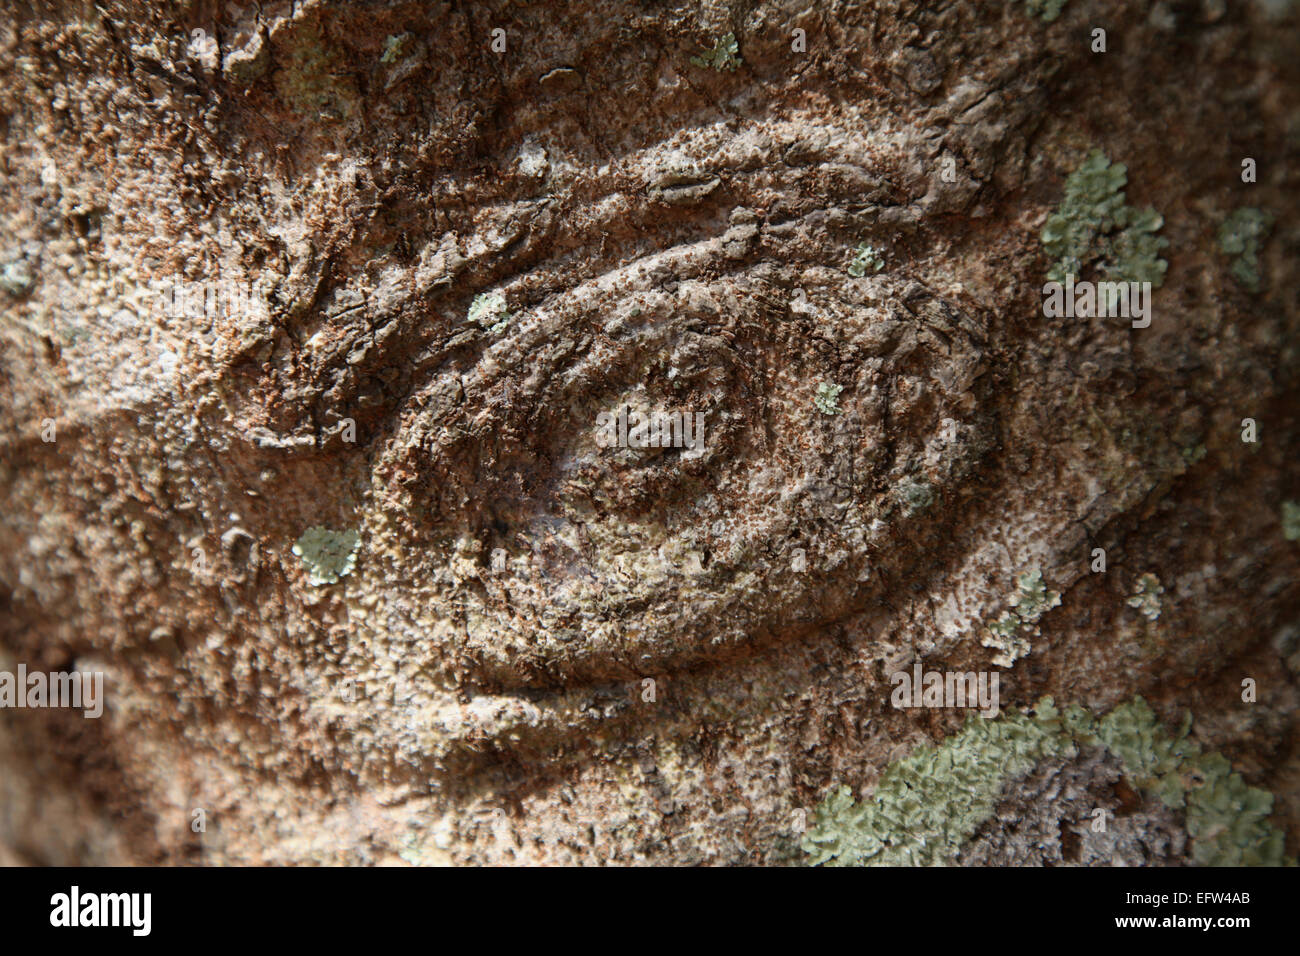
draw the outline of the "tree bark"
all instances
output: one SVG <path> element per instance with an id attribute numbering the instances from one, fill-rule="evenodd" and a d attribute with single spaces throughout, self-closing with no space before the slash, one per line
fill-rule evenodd
<path id="1" fill-rule="evenodd" d="M 868 803 L 888 766 L 961 732 L 970 708 L 894 706 L 895 674 L 934 671 L 997 675 L 1004 718 L 1049 697 L 1100 716 L 1141 695 L 1167 728 L 1191 713 L 1191 738 L 1274 799 L 1270 820 L 1293 855 L 1300 835 L 1300 622 L 1300 502 L 1295 204 L 1300 78 L 1293 6 L 1276 3 L 1128 4 L 1073 0 L 1049 23 L 1021 3 L 414 3 L 106 3 L 22 3 L 0 23 L 0 122 L 4 123 L 0 324 L 0 671 L 103 673 L 105 710 L 0 708 L 0 863 L 800 863 L 817 805 L 840 785 Z M 996 809 L 952 856 L 952 863 L 1179 864 L 1194 858 L 1185 812 L 1162 803 L 1113 752 L 1084 748 L 1005 781 Z M 1160 213 L 1166 268 L 1145 328 L 1121 317 L 1047 317 L 1043 288 L 1055 260 L 1042 238 L 1092 149 L 1126 168 L 1125 203 Z M 699 413 L 696 447 L 605 447 L 600 416 L 620 411 Z M 1261 210 L 1269 225 L 1243 249 L 1220 230 L 1238 209 Z M 1036 572 L 1059 603 L 1029 616 L 1012 600 Z M 1116 262 L 1098 254 L 1080 278 L 1100 279 Z M 1097 807 L 1114 815 L 1105 834 L 1090 826 Z"/>

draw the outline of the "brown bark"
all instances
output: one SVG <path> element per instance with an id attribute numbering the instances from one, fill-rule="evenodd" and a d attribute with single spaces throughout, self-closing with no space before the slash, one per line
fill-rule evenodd
<path id="1" fill-rule="evenodd" d="M 1283 535 L 1282 502 L 1299 499 L 1296 310 L 1297 13 L 1275 5 L 1071 3 L 1048 25 L 1014 3 L 477 4 L 371 3 L 155 4 L 23 4 L 0 25 L 0 121 L 4 127 L 0 315 L 0 669 L 104 671 L 106 713 L 0 709 L 0 861 L 41 863 L 520 862 L 784 863 L 803 859 L 792 821 L 842 782 L 866 796 L 888 762 L 957 731 L 965 712 L 891 708 L 891 673 L 912 667 L 999 672 L 1004 711 L 1051 695 L 1100 713 L 1140 693 L 1170 722 L 1191 709 L 1196 738 L 1277 799 L 1273 818 L 1294 854 L 1300 821 L 1296 738 L 1300 545 Z M 1147 329 L 1117 319 L 1047 319 L 1041 290 L 1051 261 L 1039 238 L 1070 174 L 1094 146 L 1128 168 L 1127 201 L 1163 213 L 1168 271 Z M 963 861 L 1178 863 L 1187 858 L 1179 814 L 1139 797 L 1102 849 L 1086 834 L 1088 808 L 1127 800 L 1118 768 L 1094 754 L 1015 781 Z M 598 447 L 596 416 L 622 406 L 703 413 L 704 453 Z M 1009 667 L 980 638 L 1033 568 L 1062 596 Z M 1221 221 L 1239 207 L 1269 209 L 1277 220 L 1260 250 L 1261 291 L 1246 290 L 1215 238 Z M 292 546 L 311 527 L 360 532 L 354 570 L 317 586 Z M 154 293 L 170 279 L 219 290 L 215 314 L 170 315 Z M 739 40 L 734 71 L 690 63 L 727 32 Z M 1163 585 L 1156 619 L 1127 603 L 1145 573 Z M 883 269 L 849 275 L 861 242 L 882 251 Z M 509 315 L 469 320 L 477 297 L 500 294 Z M 225 307 L 221 282 L 248 283 L 249 307 Z M 840 384 L 837 415 L 817 408 L 818 384 Z M 1107 53 L 1090 52 L 1092 28 L 1107 29 Z M 1258 183 L 1241 182 L 1242 158 L 1258 161 Z M 1259 701 L 1241 702 L 1242 679 L 1257 681 Z"/>

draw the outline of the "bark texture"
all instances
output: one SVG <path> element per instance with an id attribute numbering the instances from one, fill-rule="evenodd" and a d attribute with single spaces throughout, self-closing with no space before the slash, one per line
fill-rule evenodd
<path id="1" fill-rule="evenodd" d="M 0 709 L 0 863 L 796 863 L 817 803 L 841 784 L 865 801 L 890 763 L 959 731 L 967 711 L 891 706 L 892 674 L 912 669 L 998 672 L 1004 712 L 1050 697 L 1100 715 L 1140 694 L 1170 726 L 1190 710 L 1192 738 L 1275 798 L 1271 819 L 1292 855 L 1300 840 L 1300 550 L 1285 502 L 1300 501 L 1295 195 L 1300 142 L 1298 12 L 1287 2 L 1071 2 L 1049 23 L 1021 3 L 597 2 L 8 3 L 0 24 L 0 494 L 0 670 L 103 671 L 106 712 Z M 1192 858 L 1183 813 L 1140 791 L 1113 755 L 1084 749 L 1008 782 L 997 809 L 954 859 L 967 863 L 1179 864 Z M 1160 212 L 1168 270 L 1145 329 L 1118 318 L 1045 318 L 1043 227 L 1091 149 L 1127 166 L 1127 202 Z M 599 447 L 596 416 L 622 407 L 702 412 L 704 451 Z M 318 584 L 293 546 L 312 527 L 358 532 L 354 569 Z M 1242 207 L 1268 211 L 1252 292 L 1218 237 L 1221 224 Z M 1061 600 L 1007 645 L 988 630 L 1035 569 Z M 174 280 L 191 290 L 247 282 L 248 301 L 170 309 L 157 290 Z M 738 52 L 691 63 L 732 33 Z M 1096 807 L 1116 815 L 1107 833 L 1089 828 Z M 882 267 L 850 268 L 866 242 Z"/>

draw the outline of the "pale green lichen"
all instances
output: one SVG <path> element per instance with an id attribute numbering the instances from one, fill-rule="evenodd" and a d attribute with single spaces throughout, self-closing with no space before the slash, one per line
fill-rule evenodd
<path id="1" fill-rule="evenodd" d="M 351 119 L 357 112 L 359 95 L 347 69 L 344 54 L 314 26 L 302 26 L 291 39 L 291 47 L 273 78 L 277 95 L 297 113 L 314 120 L 338 121 Z"/>
<path id="2" fill-rule="evenodd" d="M 858 277 L 864 276 L 868 270 L 872 272 L 880 272 L 884 267 L 884 261 L 879 251 L 869 244 L 865 243 L 860 243 L 857 248 L 855 257 L 849 266 L 848 271 L 851 276 Z"/>
<path id="3" fill-rule="evenodd" d="M 340 578 L 349 574 L 355 566 L 357 549 L 359 545 L 359 535 L 356 530 L 334 531 L 315 525 L 302 534 L 293 546 L 293 553 L 301 558 L 309 573 L 309 583 L 315 586 L 336 583 Z"/>
<path id="4" fill-rule="evenodd" d="M 418 866 L 422 865 L 421 846 L 419 839 L 413 834 L 408 834 L 403 837 L 397 856 L 412 866 Z"/>
<path id="5" fill-rule="evenodd" d="M 1018 580 L 1018 591 L 1008 600 L 1010 605 L 1024 622 L 1031 623 L 1035 622 L 1047 611 L 1061 604 L 1060 594 L 1047 588 L 1040 570 L 1036 568 L 1021 575 Z"/>
<path id="6" fill-rule="evenodd" d="M 1077 704 L 1059 710 L 1050 697 L 1040 701 L 1031 713 L 1009 712 L 994 720 L 970 718 L 962 730 L 937 746 L 924 746 L 885 768 L 870 800 L 856 804 L 848 787 L 835 788 L 816 809 L 814 824 L 803 837 L 802 847 L 814 865 L 927 865 L 951 863 L 981 825 L 991 818 L 1008 782 L 1024 777 L 1048 756 L 1076 757 L 1081 746 L 1105 747 L 1120 760 L 1126 777 L 1173 809 L 1185 809 L 1194 861 L 1208 865 L 1276 865 L 1284 862 L 1284 833 L 1267 822 L 1274 798 L 1266 791 L 1248 786 L 1219 753 L 1206 754 L 1189 738 L 1190 714 L 1174 734 L 1165 731 L 1145 701 L 1139 696 L 1098 721 Z"/>
<path id="7" fill-rule="evenodd" d="M 405 55 L 404 50 L 406 44 L 411 38 L 411 34 L 404 33 L 399 35 L 391 35 L 386 37 L 384 51 L 380 59 L 381 64 L 389 64 L 397 62 Z"/>
<path id="8" fill-rule="evenodd" d="M 1060 593 L 1047 588 L 1040 569 L 1035 568 L 1018 575 L 1016 592 L 1007 600 L 1014 613 L 1006 611 L 998 620 L 984 628 L 981 637 L 981 645 L 999 651 L 992 659 L 997 666 L 1010 667 L 1019 659 L 1027 655 L 1031 649 L 1029 638 L 1039 633 L 1036 623 L 1047 611 L 1061 604 Z"/>
<path id="9" fill-rule="evenodd" d="M 1282 505 L 1282 526 L 1284 537 L 1289 541 L 1295 541 L 1300 540 L 1300 503 L 1293 501 L 1285 501 Z"/>
<path id="10" fill-rule="evenodd" d="M 816 409 L 826 415 L 836 415 L 841 411 L 838 405 L 838 397 L 844 386 L 823 382 L 818 385 L 814 402 Z"/>
<path id="11" fill-rule="evenodd" d="M 712 49 L 704 52 L 699 56 L 692 56 L 690 62 L 694 65 L 701 68 L 712 68 L 718 71 L 726 70 L 733 71 L 744 62 L 738 55 L 738 44 L 734 33 L 729 32 L 716 41 Z"/>
<path id="12" fill-rule="evenodd" d="M 1019 617 L 1010 612 L 1005 612 L 999 619 L 985 629 L 981 636 L 981 644 L 998 652 L 993 658 L 993 664 L 1004 667 L 1012 667 L 1016 660 L 1029 654 L 1031 646 L 1027 636 L 1021 633 L 1022 623 Z"/>
<path id="13" fill-rule="evenodd" d="M 468 312 L 468 321 L 476 323 L 495 334 L 505 329 L 510 317 L 504 295 L 497 293 L 480 293 L 473 301 Z"/>
<path id="14" fill-rule="evenodd" d="M 928 482 L 921 480 L 907 479 L 900 484 L 897 491 L 898 498 L 902 503 L 905 515 L 910 516 L 925 510 L 934 502 L 934 489 Z"/>
<path id="15" fill-rule="evenodd" d="M 1169 242 L 1154 234 L 1163 226 L 1163 219 L 1153 208 L 1139 210 L 1126 204 L 1124 189 L 1127 179 L 1127 170 L 1124 164 L 1112 164 L 1100 150 L 1093 150 L 1080 166 L 1066 181 L 1065 196 L 1058 210 L 1047 218 L 1041 236 L 1044 249 L 1057 260 L 1048 272 L 1048 280 L 1064 283 L 1069 275 L 1079 277 L 1084 267 L 1094 263 L 1111 281 L 1150 282 L 1154 288 L 1162 286 L 1167 263 L 1157 255 Z"/>
<path id="16" fill-rule="evenodd" d="M 1050 721 L 1013 712 L 994 720 L 969 719 L 962 731 L 937 746 L 923 746 L 885 768 L 870 801 L 855 803 L 848 787 L 837 788 L 816 809 L 814 823 L 801 842 L 813 865 L 933 865 L 951 862 L 978 827 L 992 816 L 1007 780 L 1027 774 L 1041 760 L 1071 747 L 1071 742 Z"/>
<path id="17" fill-rule="evenodd" d="M 1165 591 L 1157 577 L 1151 573 L 1145 573 L 1138 579 L 1133 595 L 1127 599 L 1127 605 L 1137 609 L 1143 616 L 1152 621 L 1158 619 L 1161 613 L 1161 604 L 1160 595 Z"/>
<path id="18" fill-rule="evenodd" d="M 1051 22 L 1058 18 L 1068 0 L 1026 0 L 1026 11 L 1031 16 L 1040 16 L 1044 22 Z"/>
<path id="19" fill-rule="evenodd" d="M 1022 625 L 1021 619 L 1014 612 L 1007 611 L 996 621 L 988 626 L 988 630 L 1001 637 L 1007 639 L 1014 637 Z"/>
<path id="20" fill-rule="evenodd" d="M 0 268 L 0 288 L 17 298 L 26 295 L 35 284 L 35 279 L 25 261 L 20 258 L 4 263 Z"/>
<path id="21" fill-rule="evenodd" d="M 1272 793 L 1249 786 L 1220 753 L 1204 753 L 1199 745 L 1188 738 L 1192 719 L 1189 713 L 1174 734 L 1164 730 L 1146 701 L 1139 697 L 1116 708 L 1098 723 L 1097 737 L 1124 764 L 1124 770 L 1137 786 L 1159 797 L 1169 808 L 1186 810 L 1187 831 L 1193 839 L 1192 856 L 1196 864 L 1216 866 L 1281 865 L 1284 861 L 1284 833 L 1267 822 L 1273 803 Z"/>
<path id="22" fill-rule="evenodd" d="M 1236 257 L 1231 266 L 1232 275 L 1250 292 L 1255 293 L 1260 290 L 1260 280 L 1258 254 L 1260 245 L 1273 226 L 1273 216 L 1269 213 L 1256 208 L 1246 207 L 1237 210 L 1222 223 L 1218 232 L 1219 247 L 1224 254 Z"/>

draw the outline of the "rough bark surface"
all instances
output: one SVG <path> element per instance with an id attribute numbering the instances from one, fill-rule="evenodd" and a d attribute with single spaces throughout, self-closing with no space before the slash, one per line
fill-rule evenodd
<path id="1" fill-rule="evenodd" d="M 1284 533 L 1284 502 L 1300 500 L 1295 195 L 1300 134 L 1298 14 L 1288 3 L 1070 3 L 1048 24 L 1017 3 L 528 3 L 160 3 L 9 3 L 0 23 L 0 490 L 0 669 L 104 671 L 105 715 L 0 708 L 0 863 L 800 863 L 800 822 L 841 783 L 865 800 L 889 763 L 960 729 L 965 711 L 891 707 L 891 674 L 913 668 L 999 672 L 1004 712 L 1050 696 L 1100 714 L 1139 694 L 1170 724 L 1190 710 L 1193 738 L 1274 797 L 1272 823 L 1300 845 L 1299 544 Z M 1130 789 L 1114 757 L 1089 750 L 1014 780 L 959 862 L 1180 864 L 1190 858 L 1182 813 Z M 1127 201 L 1162 213 L 1168 270 L 1147 329 L 1116 318 L 1045 318 L 1043 225 L 1090 148 L 1128 166 Z M 704 453 L 598 447 L 596 416 L 621 407 L 702 412 Z M 985 641 L 1023 575 L 1036 569 L 1061 599 L 1006 667 Z M 1259 292 L 1243 287 L 1215 235 L 1240 207 L 1270 209 L 1276 222 L 1259 249 Z M 360 533 L 352 573 L 318 585 L 292 547 L 312 526 Z M 251 308 L 168 311 L 158 283 L 248 282 Z M 728 32 L 738 39 L 734 70 L 690 62 Z M 862 242 L 881 252 L 879 271 L 849 269 Z M 1148 573 L 1164 588 L 1143 607 L 1129 602 Z M 821 384 L 841 385 L 835 414 L 817 407 Z M 1087 826 L 1096 806 L 1118 815 L 1104 835 Z M 1242 183 L 1244 157 L 1258 161 L 1258 182 Z"/>

